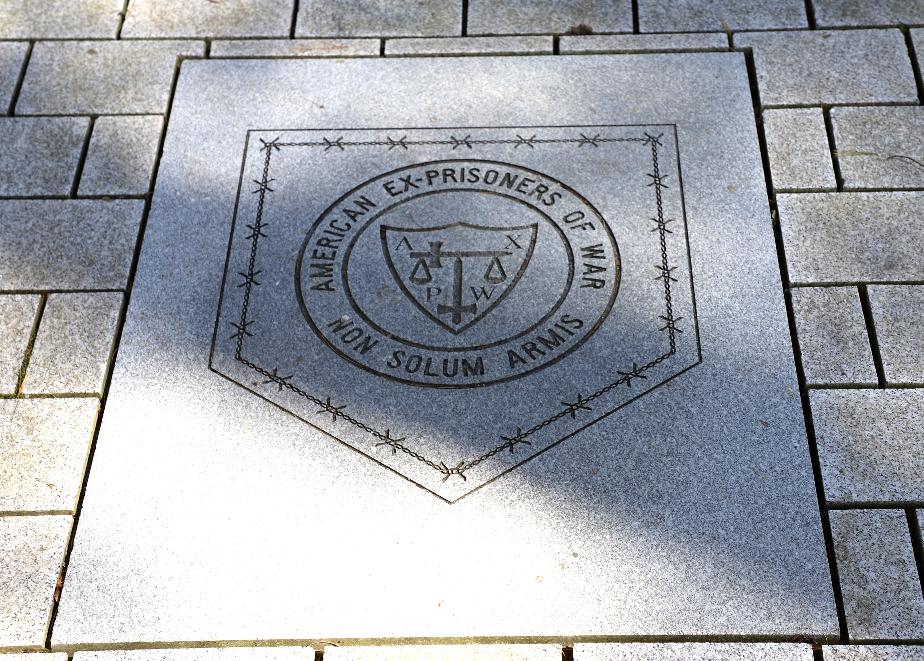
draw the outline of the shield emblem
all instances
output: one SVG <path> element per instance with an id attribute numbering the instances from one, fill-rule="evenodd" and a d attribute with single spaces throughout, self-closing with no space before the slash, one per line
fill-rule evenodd
<path id="1" fill-rule="evenodd" d="M 506 298 L 520 280 L 531 258 L 535 246 L 538 224 L 495 227 L 459 222 L 435 227 L 415 228 L 381 226 L 380 233 L 383 252 L 390 272 L 403 292 L 424 314 L 441 327 L 454 334 L 459 334 L 481 321 Z"/>

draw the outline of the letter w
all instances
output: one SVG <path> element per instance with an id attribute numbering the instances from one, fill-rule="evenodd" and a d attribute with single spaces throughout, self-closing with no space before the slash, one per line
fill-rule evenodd
<path id="1" fill-rule="evenodd" d="M 483 298 L 487 300 L 490 300 L 496 288 L 492 286 L 489 292 L 484 286 L 478 288 L 470 287 L 471 292 L 477 303 L 479 301 Z"/>

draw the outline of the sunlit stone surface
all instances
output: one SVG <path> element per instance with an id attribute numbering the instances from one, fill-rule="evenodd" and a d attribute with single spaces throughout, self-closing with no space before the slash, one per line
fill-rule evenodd
<path id="1" fill-rule="evenodd" d="M 743 56 L 727 54 L 335 61 L 185 62 L 181 75 L 142 254 L 53 636 L 55 645 L 155 641 L 692 635 L 825 636 L 837 628 L 747 81 Z"/>

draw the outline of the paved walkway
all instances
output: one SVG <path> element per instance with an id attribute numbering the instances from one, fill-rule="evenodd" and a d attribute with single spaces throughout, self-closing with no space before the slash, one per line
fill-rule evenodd
<path id="1" fill-rule="evenodd" d="M 352 0 L 0 0 L 0 225 L 0 652 L 48 650 L 88 469 L 140 249 L 179 66 L 185 58 L 372 57 L 436 55 L 529 54 L 738 51 L 746 53 L 814 469 L 840 624 L 840 644 L 815 647 L 826 660 L 923 658 L 924 626 L 922 515 L 924 503 L 924 193 L 924 86 L 916 50 L 923 53 L 924 1 L 802 0 L 643 0 L 518 2 L 514 0 Z M 548 646 L 475 648 L 457 651 L 397 649 L 373 653 L 334 647 L 323 653 L 333 659 L 414 658 L 565 659 L 812 658 L 811 640 L 792 646 L 745 641 L 739 646 L 577 644 L 555 639 Z M 77 661 L 128 659 L 312 659 L 315 652 L 306 647 L 73 654 Z"/>

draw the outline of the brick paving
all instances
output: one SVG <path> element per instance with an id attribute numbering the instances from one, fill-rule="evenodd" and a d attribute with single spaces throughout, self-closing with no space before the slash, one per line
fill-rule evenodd
<path id="1" fill-rule="evenodd" d="M 18 650 L 47 650 L 56 604 L 98 416 L 105 413 L 107 380 L 128 298 L 179 65 L 183 59 L 210 57 L 355 57 L 500 54 L 743 51 L 748 63 L 794 343 L 830 561 L 835 574 L 841 629 L 839 639 L 814 648 L 825 660 L 924 659 L 923 553 L 920 529 L 924 499 L 924 334 L 924 117 L 920 54 L 924 51 L 924 1 L 788 0 L 755 4 L 746 0 L 548 0 L 533 3 L 514 0 L 241 0 L 237 2 L 153 0 L 0 0 L 0 141 L 7 147 L 0 156 L 0 592 L 0 650 L 9 661 L 19 661 Z M 600 645 L 558 641 L 574 659 L 810 659 L 813 642 L 719 645 L 695 643 Z M 77 651 L 76 660 L 310 659 L 324 641 L 305 641 L 295 648 Z M 506 659 L 560 658 L 559 648 L 502 646 L 451 655 Z M 407 659 L 429 657 L 409 647 L 374 653 L 337 648 L 330 657 Z"/>

